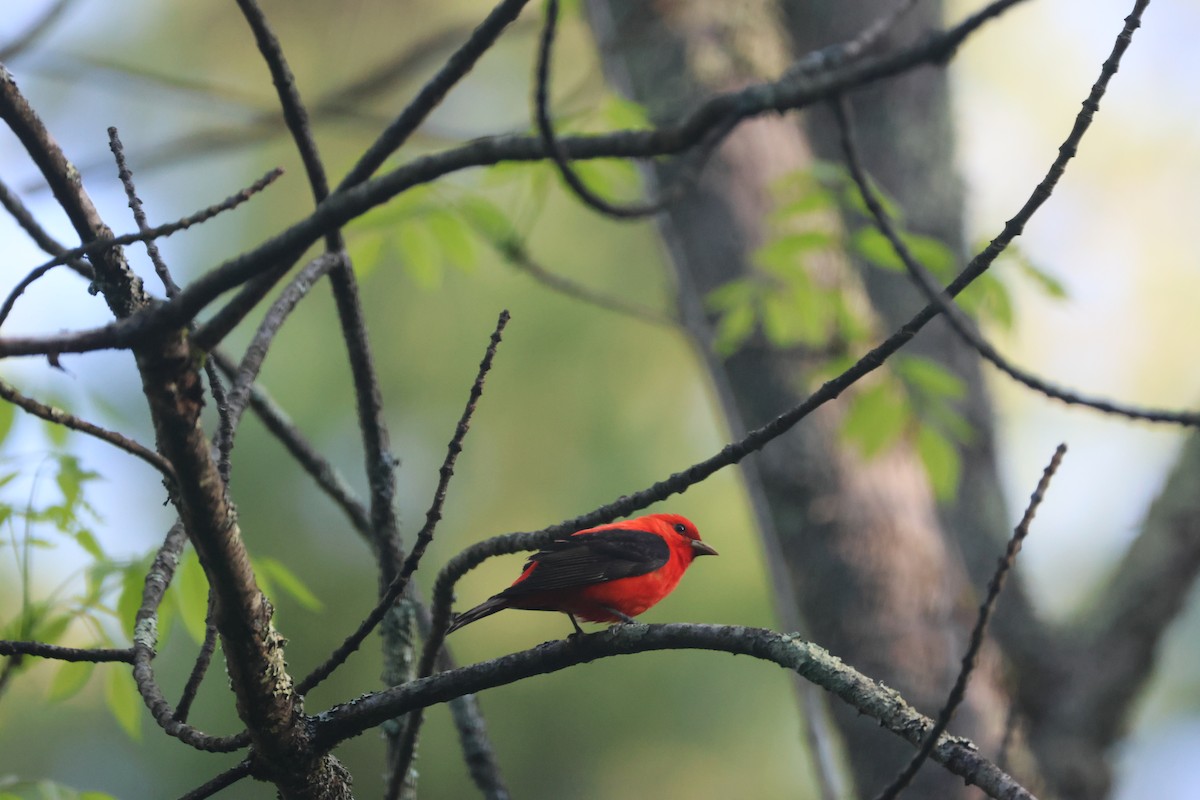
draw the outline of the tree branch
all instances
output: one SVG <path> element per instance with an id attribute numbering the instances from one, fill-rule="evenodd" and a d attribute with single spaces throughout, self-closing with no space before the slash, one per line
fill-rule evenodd
<path id="1" fill-rule="evenodd" d="M 634 623 L 614 626 L 603 632 L 544 643 L 538 647 L 418 680 L 355 700 L 314 717 L 316 745 L 326 748 L 357 735 L 397 715 L 472 693 L 611 656 L 671 649 L 703 649 L 750 656 L 778 664 L 819 685 L 915 746 L 934 723 L 908 706 L 897 693 L 872 681 L 818 646 L 789 635 L 766 630 L 736 626 L 681 624 L 649 625 Z M 932 754 L 933 759 L 985 791 L 989 796 L 1009 800 L 1033 800 L 1033 795 L 979 754 L 970 741 L 943 735 Z"/>

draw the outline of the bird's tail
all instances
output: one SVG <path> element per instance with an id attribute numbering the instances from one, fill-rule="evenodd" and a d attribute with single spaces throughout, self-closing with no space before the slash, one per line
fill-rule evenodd
<path id="1" fill-rule="evenodd" d="M 466 625 L 488 616 L 509 607 L 506 598 L 495 596 L 480 604 L 455 616 L 453 621 L 447 631 L 447 635 Z"/>

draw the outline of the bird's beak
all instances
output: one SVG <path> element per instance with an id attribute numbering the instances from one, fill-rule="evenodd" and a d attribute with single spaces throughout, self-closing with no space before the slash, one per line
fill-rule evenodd
<path id="1" fill-rule="evenodd" d="M 697 540 L 692 540 L 691 545 L 694 557 L 705 555 L 718 555 L 718 552 L 712 547 L 703 541 Z"/>

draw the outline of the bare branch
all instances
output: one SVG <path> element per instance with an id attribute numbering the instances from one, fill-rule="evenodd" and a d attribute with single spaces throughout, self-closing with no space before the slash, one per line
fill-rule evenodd
<path id="1" fill-rule="evenodd" d="M 546 5 L 545 18 L 540 39 L 535 79 L 534 108 L 534 120 L 546 151 L 557 168 L 561 177 L 573 193 L 586 204 L 598 212 L 617 219 L 636 219 L 658 213 L 669 201 L 667 195 L 653 202 L 624 205 L 613 204 L 591 190 L 572 167 L 565 149 L 556 137 L 549 112 L 549 90 L 551 50 L 555 34 L 559 8 L 558 0 L 549 0 Z"/>
<path id="2" fill-rule="evenodd" d="M 503 240 L 492 235 L 481 226 L 473 226 L 474 230 L 506 261 L 515 268 L 527 274 L 547 289 L 596 307 L 615 312 L 645 323 L 670 328 L 677 328 L 679 323 L 666 313 L 643 305 L 627 301 L 619 296 L 603 294 L 549 270 L 535 259 L 527 250 L 524 243 L 515 239 Z"/>
<path id="3" fill-rule="evenodd" d="M 701 649 L 744 655 L 775 663 L 817 684 L 905 740 L 917 745 L 934 722 L 914 710 L 895 691 L 877 684 L 816 645 L 792 635 L 741 626 L 633 623 L 614 626 L 603 632 L 544 643 L 535 648 L 397 686 L 331 709 L 314 717 L 316 743 L 328 748 L 398 715 L 471 693 L 612 656 L 670 649 Z M 1034 800 L 1033 795 L 979 754 L 974 745 L 965 739 L 943 735 L 931 757 L 996 799 Z"/>
<path id="4" fill-rule="evenodd" d="M 108 131 L 111 149 L 118 168 L 118 177 L 125 191 L 129 207 L 132 212 L 139 231 L 147 234 L 151 229 L 141 201 L 137 194 L 132 175 L 125 157 L 123 144 L 120 139 L 116 127 L 109 127 Z M 179 293 L 180 289 L 174 281 L 157 245 L 153 239 L 146 239 L 145 244 L 147 253 L 163 285 L 167 297 L 172 297 Z"/>
<path id="5" fill-rule="evenodd" d="M 885 236 L 928 302 L 935 304 L 959 337 L 1002 372 L 1036 392 L 1071 405 L 1082 405 L 1102 412 L 1150 422 L 1176 424 L 1200 428 L 1200 413 L 1138 408 L 1082 395 L 1073 391 L 1057 387 L 1008 361 L 980 335 L 973 323 L 959 308 L 944 297 L 934 278 L 912 253 L 895 227 L 864 172 L 854 139 L 852 125 L 844 97 L 831 104 L 841 131 L 841 143 L 851 175 L 880 232 Z M 1115 74 L 1133 33 L 1140 24 L 1141 15 L 1147 3 L 1138 4 L 1130 15 L 1081 110 L 1069 135 L 1059 147 L 1059 156 L 1030 201 L 1040 205 L 1051 193 L 1065 165 L 1074 154 L 1096 111 L 1109 81 Z"/>
<path id="6" fill-rule="evenodd" d="M 1006 576 L 1013 566 L 1036 512 L 1042 501 L 1066 451 L 1066 444 L 1060 444 L 1043 474 L 1018 525 L 1015 530 L 988 586 L 986 597 L 981 605 L 956 681 L 932 728 L 927 732 L 914 757 L 890 785 L 877 796 L 877 800 L 894 800 L 912 780 L 931 753 L 952 719 L 955 712 L 964 699 L 968 681 L 984 641 L 988 624 L 1004 585 Z"/>
<path id="7" fill-rule="evenodd" d="M 305 695 L 323 681 L 354 652 L 374 629 L 404 592 L 413 576 L 441 518 L 442 509 L 456 460 L 467 432 L 478 401 L 482 394 L 483 384 L 490 369 L 504 329 L 510 317 L 506 310 L 500 316 L 470 391 L 468 400 L 447 449 L 447 454 L 439 471 L 439 479 L 431 505 L 426 514 L 426 523 L 418 534 L 412 550 L 406 558 L 402 568 L 383 594 L 377 604 L 355 632 L 323 663 L 298 684 L 297 691 Z"/>
<path id="8" fill-rule="evenodd" d="M 479 58 L 491 48 L 501 33 L 518 15 L 529 0 L 501 0 L 461 46 L 451 56 L 435 76 L 424 85 L 413 100 L 369 148 L 339 184 L 339 191 L 366 181 L 392 153 L 399 149 L 452 88 L 472 69 Z"/>
<path id="9" fill-rule="evenodd" d="M 432 540 L 436 526 L 441 519 L 443 506 L 457 456 L 461 449 L 478 401 L 482 394 L 484 381 L 489 372 L 503 332 L 510 318 L 509 311 L 501 312 L 484 357 L 481 362 L 466 405 L 455 430 L 439 473 L 439 480 L 432 503 L 426 514 L 426 522 L 419 534 L 399 576 L 388 589 L 384 599 L 392 596 L 388 606 L 395 601 L 416 570 L 426 548 Z M 420 712 L 414 712 L 408 718 L 389 770 L 389 786 L 385 796 L 390 799 L 396 795 L 411 766 L 423 717 Z"/>
<path id="10" fill-rule="evenodd" d="M 0 640 L 0 656 L 17 657 L 31 656 L 68 662 L 84 662 L 103 663 L 110 662 L 133 663 L 134 655 L 132 648 L 80 648 L 66 647 L 31 641 L 20 641 Z"/>
<path id="11" fill-rule="evenodd" d="M 19 225 L 43 251 L 56 256 L 66 248 L 61 244 L 40 225 L 16 193 L 4 182 L 0 180 L 0 202 Z M 83 259 L 74 259 L 67 262 L 67 266 L 82 276 L 90 278 L 94 274 L 91 265 Z M 33 280 L 27 276 L 24 282 L 26 286 Z"/>
<path id="12" fill-rule="evenodd" d="M 252 767 L 250 759 L 246 759 L 234 767 L 220 774 L 199 787 L 188 792 L 181 796 L 180 800 L 205 800 L 252 774 Z"/>
<path id="13" fill-rule="evenodd" d="M 175 484 L 176 478 L 173 466 L 162 455 L 123 435 L 86 421 L 61 409 L 41 403 L 20 393 L 15 387 L 0 379 L 0 397 L 33 415 L 50 422 L 84 433 L 124 451 L 144 461 L 161 473 L 170 486 Z"/>
<path id="14" fill-rule="evenodd" d="M 250 742 L 250 735 L 245 731 L 231 736 L 217 737 L 206 734 L 187 724 L 177 716 L 166 700 L 154 676 L 152 661 L 156 654 L 157 639 L 158 609 L 177 568 L 187 537 L 183 522 L 175 522 L 158 551 L 145 579 L 142 601 L 134 621 L 133 644 L 133 678 L 148 710 L 164 732 L 196 749 L 209 752 L 231 752 L 246 747 Z"/>
<path id="15" fill-rule="evenodd" d="M 112 251 L 116 247 L 139 242 L 145 242 L 167 237 L 198 224 L 203 223 L 223 212 L 234 209 L 267 187 L 283 174 L 282 168 L 274 168 L 249 186 L 217 203 L 178 220 L 136 232 L 95 240 L 87 244 L 65 250 L 49 261 L 36 268 L 42 270 L 64 263 L 71 259 L 86 255 L 92 257 Z"/>
<path id="16" fill-rule="evenodd" d="M 179 722 L 186 722 L 200 685 L 207 671 L 216 648 L 217 638 L 217 630 L 213 620 L 213 594 L 209 590 L 205 624 L 205 636 L 200 649 L 173 715 L 174 719 Z"/>

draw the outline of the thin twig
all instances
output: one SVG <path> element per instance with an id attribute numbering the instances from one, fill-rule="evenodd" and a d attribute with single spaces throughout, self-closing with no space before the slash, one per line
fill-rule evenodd
<path id="1" fill-rule="evenodd" d="M 464 760 L 473 781 L 480 790 L 486 800 L 510 800 L 511 795 L 501 772 L 477 698 L 470 693 L 448 701 L 448 705 L 457 731 Z M 419 634 L 423 637 L 428 636 L 432 625 L 432 618 L 428 608 L 423 604 L 417 603 L 416 616 Z M 459 668 L 449 650 L 443 648 L 440 652 L 436 663 L 438 671 L 446 671 Z"/>
<path id="2" fill-rule="evenodd" d="M 71 662 L 86 662 L 101 663 L 110 662 L 133 663 L 134 655 L 132 648 L 77 648 L 52 645 L 41 642 L 0 640 L 0 657 L 22 657 L 29 656 Z"/>
<path id="3" fill-rule="evenodd" d="M 567 186 L 586 204 L 600 213 L 619 219 L 635 219 L 652 215 L 660 211 L 670 201 L 665 194 L 653 202 L 618 205 L 611 203 L 590 189 L 570 164 L 569 156 L 555 134 L 549 111 L 549 93 L 551 52 L 556 30 L 559 10 L 558 0 L 548 0 L 539 46 L 535 80 L 534 105 L 534 120 L 547 152 Z"/>
<path id="4" fill-rule="evenodd" d="M 426 523 L 420 532 L 397 580 L 404 579 L 404 586 L 418 567 L 420 559 L 432 538 L 437 524 L 440 520 L 447 490 L 457 456 L 461 449 L 478 401 L 483 392 L 483 384 L 490 369 L 504 329 L 511 317 L 506 309 L 500 315 L 470 392 L 468 400 L 449 445 L 446 457 L 439 471 L 439 481 L 431 505 L 426 514 Z M 389 780 L 385 800 L 393 800 L 397 797 L 411 766 L 423 717 L 423 712 L 416 711 L 410 714 L 404 727 L 389 772 Z M 392 601 L 399 597 L 403 584 L 398 591 L 389 587 L 388 595 L 395 593 Z"/>
<path id="5" fill-rule="evenodd" d="M 405 590 L 411 577 L 415 572 L 441 518 L 442 508 L 455 463 L 483 388 L 483 384 L 490 369 L 504 329 L 510 317 L 505 310 L 500 315 L 470 391 L 468 400 L 447 449 L 447 454 L 439 471 L 439 480 L 423 526 L 399 573 L 387 588 L 377 604 L 359 626 L 325 662 L 315 669 L 297 685 L 296 691 L 301 694 L 307 694 L 324 680 L 354 652 L 374 629 Z"/>
<path id="6" fill-rule="evenodd" d="M 340 228 L 332 228 L 325 232 L 325 246 L 328 255 L 336 259 L 329 275 L 352 376 L 370 494 L 371 537 L 379 566 L 381 595 L 401 570 L 400 558 L 402 551 L 395 505 L 396 486 L 395 469 L 397 461 L 390 451 L 390 444 L 377 372 L 374 367 L 359 290 Z M 238 0 L 272 75 L 288 129 L 300 152 L 316 204 L 321 203 L 329 194 L 328 182 L 304 105 L 280 44 L 255 0 Z M 406 621 L 384 630 L 386 678 L 398 662 L 412 660 Z M 276 280 L 272 277 L 244 287 L 235 300 L 243 308 Z M 224 313 L 219 323 L 226 328 L 238 318 Z"/>
<path id="7" fill-rule="evenodd" d="M 59 408 L 44 404 L 20 393 L 15 387 L 0 379 L 0 397 L 30 413 L 47 421 L 84 433 L 124 451 L 144 461 L 161 473 L 170 484 L 174 485 L 176 478 L 174 466 L 160 454 L 121 434 L 104 428 L 84 420 Z"/>
<path id="8" fill-rule="evenodd" d="M 118 177 L 121 182 L 127 197 L 128 205 L 132 212 L 139 231 L 145 233 L 151 230 L 142 202 L 138 196 L 131 171 L 128 166 L 124 151 L 124 147 L 119 137 L 117 128 L 109 126 L 108 131 L 110 146 L 118 168 Z M 180 289 L 173 279 L 157 245 L 153 240 L 149 239 L 145 241 L 147 253 L 163 285 L 167 297 L 173 297 L 179 293 Z"/>
<path id="9" fill-rule="evenodd" d="M 171 527 L 146 576 L 141 603 L 134 622 L 133 643 L 133 677 L 144 702 L 154 719 L 164 732 L 198 750 L 209 752 L 232 752 L 246 747 L 251 741 L 248 732 L 221 737 L 206 734 L 178 719 L 155 679 L 152 662 L 156 653 L 158 609 L 177 568 L 181 554 L 188 538 L 182 522 L 178 521 Z"/>
<path id="10" fill-rule="evenodd" d="M 804 75 L 812 75 L 843 66 L 861 58 L 881 43 L 883 39 L 912 8 L 916 4 L 916 0 L 898 0 L 895 5 L 858 33 L 854 39 L 807 53 L 799 59 L 784 73 L 785 77 L 796 77 Z"/>
<path id="11" fill-rule="evenodd" d="M 250 760 L 246 759 L 198 787 L 181 796 L 179 800 L 205 800 L 243 779 L 250 776 L 252 769 Z"/>
<path id="12" fill-rule="evenodd" d="M 17 194 L 4 182 L 0 180 L 0 202 L 18 224 L 42 250 L 51 255 L 57 255 L 66 248 L 43 228 Z M 93 274 L 92 266 L 84 259 L 72 259 L 65 264 L 82 276 L 91 278 Z"/>
<path id="13" fill-rule="evenodd" d="M 912 760 L 878 796 L 876 800 L 894 800 L 916 775 L 937 744 L 964 698 L 969 678 L 974 669 L 979 652 L 982 647 L 988 625 L 1008 573 L 1012 568 L 1035 515 L 1067 449 L 1065 444 L 1060 444 L 1042 475 L 1021 519 L 1008 543 L 1006 549 L 988 586 L 985 598 L 979 609 L 976 623 L 971 633 L 967 650 L 963 657 L 957 678 L 932 727 L 928 730 Z"/>
<path id="14" fill-rule="evenodd" d="M 276 436 L 303 468 L 344 512 L 359 532 L 369 539 L 370 531 L 370 519 L 364 503 L 355 494 L 354 490 L 335 468 L 305 437 L 265 390 L 253 383 L 249 390 L 249 404 L 269 431 Z M 238 366 L 226 355 L 220 351 L 214 351 L 209 356 L 227 376 L 234 377 L 238 374 Z"/>
<path id="15" fill-rule="evenodd" d="M 301 300 L 305 298 L 319 279 L 340 265 L 346 259 L 343 252 L 324 254 L 309 262 L 284 289 L 269 308 L 246 349 L 240 363 L 232 375 L 233 382 L 228 399 L 231 421 L 226 439 L 221 442 L 222 448 L 232 448 L 233 437 L 250 399 L 251 389 L 256 381 L 271 344 L 285 321 Z"/>
<path id="16" fill-rule="evenodd" d="M 885 237 L 928 302 L 935 304 L 958 336 L 990 363 L 1014 380 L 1043 395 L 1071 405 L 1081 405 L 1101 412 L 1149 422 L 1179 424 L 1194 427 L 1200 426 L 1200 413 L 1133 407 L 1098 398 L 1091 398 L 1054 385 L 1007 360 L 980 334 L 971 320 L 959 307 L 947 299 L 931 274 L 911 252 L 888 215 L 864 171 L 858 151 L 846 100 L 844 96 L 831 103 L 840 131 L 840 140 L 850 173 L 878 229 Z M 1130 40 L 1131 34 L 1139 25 L 1143 3 L 1126 19 L 1126 24 L 1077 118 L 1071 133 L 1059 148 L 1059 170 L 1075 154 L 1080 139 L 1087 128 Z M 1045 197 L 1049 195 L 1052 184 L 1046 188 Z"/>
<path id="17" fill-rule="evenodd" d="M 205 636 L 173 715 L 177 722 L 186 722 L 192 705 L 197 695 L 201 683 L 210 665 L 217 644 L 217 631 L 213 616 L 214 610 L 214 596 L 211 589 L 208 593 L 205 626 Z"/>
<path id="18" fill-rule="evenodd" d="M 472 225 L 477 234 L 482 238 L 510 265 L 530 276 L 539 283 L 550 290 L 593 306 L 618 313 L 639 321 L 668 328 L 678 328 L 678 322 L 666 313 L 640 304 L 629 302 L 620 297 L 601 293 L 549 270 L 532 257 L 523 243 L 515 239 L 502 239 L 492 235 L 481 226 Z"/>
<path id="19" fill-rule="evenodd" d="M 358 287 L 340 230 L 332 227 L 325 234 L 327 255 L 336 259 L 329 274 L 352 375 L 370 493 L 371 529 L 381 569 L 381 591 L 395 576 L 401 565 L 390 554 L 399 552 L 399 526 L 394 506 L 396 490 L 395 459 L 391 452 L 380 387 L 373 361 Z M 270 69 L 288 128 L 301 154 L 315 202 L 320 203 L 329 195 L 327 178 L 308 120 L 308 116 L 282 49 L 255 0 L 237 0 L 254 33 L 261 52 Z M 243 301 L 260 290 L 262 286 L 251 286 L 241 293 Z"/>
<path id="20" fill-rule="evenodd" d="M 145 230 L 96 240 L 80 246 L 64 250 L 52 259 L 40 265 L 35 269 L 44 270 L 82 256 L 94 256 L 124 245 L 169 237 L 175 233 L 205 222 L 226 211 L 234 209 L 267 187 L 285 173 L 281 168 L 274 168 L 250 185 L 220 202 L 180 219 Z"/>
<path id="21" fill-rule="evenodd" d="M 447 60 L 443 66 L 420 90 L 412 101 L 368 149 L 338 185 L 340 191 L 364 182 L 402 145 L 441 102 L 449 91 L 463 79 L 482 55 L 490 50 L 501 33 L 516 18 L 529 0 L 501 0 L 468 38 Z"/>

